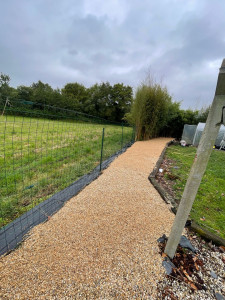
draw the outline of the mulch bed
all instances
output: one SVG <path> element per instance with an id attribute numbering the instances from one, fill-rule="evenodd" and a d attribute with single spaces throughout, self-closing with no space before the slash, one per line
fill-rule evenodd
<path id="1" fill-rule="evenodd" d="M 187 230 L 186 231 L 186 235 L 191 242 L 193 246 L 197 249 L 196 253 L 178 246 L 177 252 L 171 262 L 164 251 L 166 242 L 160 243 L 158 244 L 160 253 L 165 262 L 166 261 L 173 263 L 172 272 L 167 276 L 165 272 L 165 278 L 158 283 L 158 295 L 159 299 L 170 299 L 174 300 L 179 299 L 225 299 L 225 246 L 216 246 L 211 243 L 207 243 L 203 240 Z"/>

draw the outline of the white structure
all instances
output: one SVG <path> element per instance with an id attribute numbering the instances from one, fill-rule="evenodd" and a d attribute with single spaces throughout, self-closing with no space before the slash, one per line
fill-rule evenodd
<path id="1" fill-rule="evenodd" d="M 216 146 L 220 146 L 222 141 L 223 139 L 224 141 L 225 135 L 225 126 L 223 125 L 221 125 L 217 138 L 215 144 Z"/>
<path id="2" fill-rule="evenodd" d="M 182 140 L 185 140 L 187 144 L 193 144 L 194 146 L 198 146 L 203 131 L 205 127 L 205 123 L 200 123 L 197 125 L 189 125 L 185 124 L 184 127 L 182 136 Z M 225 126 L 221 124 L 220 129 L 218 135 L 215 142 L 215 146 L 219 147 L 221 146 L 221 142 L 224 141 L 225 144 Z M 224 147 L 225 146 L 221 147 L 224 148 Z"/>
<path id="3" fill-rule="evenodd" d="M 225 134 L 224 134 L 223 138 L 220 143 L 220 150 L 223 149 L 225 149 Z"/>
<path id="4" fill-rule="evenodd" d="M 197 126 L 198 125 L 191 125 L 185 124 L 184 127 L 182 136 L 181 140 L 183 140 L 187 143 L 185 144 L 193 144 L 193 140 Z"/>
<path id="5" fill-rule="evenodd" d="M 199 123 L 197 126 L 193 139 L 193 144 L 194 146 L 198 146 L 202 133 L 205 127 L 205 123 Z"/>

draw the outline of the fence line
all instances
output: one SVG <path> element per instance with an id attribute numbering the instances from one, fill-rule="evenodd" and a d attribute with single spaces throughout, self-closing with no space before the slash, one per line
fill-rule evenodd
<path id="1" fill-rule="evenodd" d="M 38 104 L 26 104 L 18 102 L 11 103 L 5 107 L 4 115 L 0 116 L 0 187 L 1 191 L 0 198 L 0 255 L 16 246 L 22 239 L 24 235 L 30 228 L 43 221 L 60 208 L 69 199 L 88 183 L 94 179 L 107 164 L 107 160 L 120 150 L 134 142 L 134 129 L 124 124 L 114 124 L 108 121 L 72 111 L 40 105 L 42 111 L 37 110 Z M 2 112 L 4 103 L 0 103 L 0 108 Z"/>

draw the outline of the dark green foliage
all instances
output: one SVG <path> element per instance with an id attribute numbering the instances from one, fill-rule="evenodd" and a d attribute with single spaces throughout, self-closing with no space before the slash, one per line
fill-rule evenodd
<path id="1" fill-rule="evenodd" d="M 32 91 L 32 95 L 31 99 L 33 102 L 45 104 L 52 105 L 53 103 L 53 98 L 52 96 L 53 90 L 50 85 L 42 83 L 41 81 L 36 82 L 38 83 L 33 83 L 31 86 Z"/>
<path id="2" fill-rule="evenodd" d="M 95 116 L 99 118 L 106 119 L 115 122 L 120 122 L 123 120 L 125 113 L 130 111 L 132 100 L 132 87 L 123 85 L 123 83 L 119 83 L 112 85 L 108 82 L 94 85 L 88 88 L 78 82 L 66 84 L 62 89 L 53 89 L 49 84 L 41 82 L 40 80 L 36 83 L 34 83 L 29 87 L 21 85 L 14 89 L 9 86 L 10 77 L 7 75 L 1 74 L 0 79 L 0 102 L 1 108 L 3 108 L 7 97 L 10 101 L 14 100 L 14 108 L 18 102 L 18 114 L 24 115 L 24 112 L 29 108 L 25 105 L 24 110 L 21 110 L 21 104 L 32 104 L 33 111 L 41 111 L 46 110 L 47 106 L 52 106 L 87 114 Z"/>
<path id="3" fill-rule="evenodd" d="M 82 84 L 76 83 L 69 83 L 65 85 L 65 86 L 62 90 L 62 98 L 64 98 L 65 108 L 67 108 L 83 112 L 84 110 L 83 108 L 86 100 L 88 96 L 87 90 Z"/>
<path id="4" fill-rule="evenodd" d="M 9 76 L 2 73 L 0 75 L 0 99 L 2 100 L 6 100 L 7 96 L 9 95 L 10 89 L 9 85 L 10 79 L 10 77 Z"/>
<path id="5" fill-rule="evenodd" d="M 124 116 L 130 109 L 132 101 L 132 88 L 129 86 L 125 86 L 119 83 L 112 86 L 107 82 L 106 83 L 96 84 L 88 89 L 88 97 L 85 103 L 86 112 L 96 116 L 117 122 L 120 122 Z"/>
<path id="6" fill-rule="evenodd" d="M 33 100 L 33 88 L 31 87 L 27 87 L 22 85 L 17 87 L 17 97 L 15 98 L 19 99 L 23 99 L 27 101 L 29 101 Z"/>

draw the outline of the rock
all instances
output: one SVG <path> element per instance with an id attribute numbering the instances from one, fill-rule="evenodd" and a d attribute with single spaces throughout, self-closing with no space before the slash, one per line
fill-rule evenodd
<path id="1" fill-rule="evenodd" d="M 215 279 L 219 278 L 218 277 L 216 273 L 212 271 L 210 271 L 211 278 L 212 277 Z"/>
<path id="2" fill-rule="evenodd" d="M 158 239 L 157 242 L 159 243 L 163 243 L 167 241 L 168 239 L 164 233 L 163 236 Z"/>
<path id="3" fill-rule="evenodd" d="M 187 220 L 185 226 L 186 227 L 190 227 L 192 223 L 192 221 L 191 220 Z"/>
<path id="4" fill-rule="evenodd" d="M 219 300 L 225 300 L 225 297 L 219 293 L 217 291 L 215 294 L 216 299 Z"/>
<path id="5" fill-rule="evenodd" d="M 182 234 L 179 245 L 184 248 L 190 249 L 192 252 L 196 253 L 197 251 L 197 249 L 195 249 L 188 239 L 184 236 Z"/>
<path id="6" fill-rule="evenodd" d="M 170 275 L 172 272 L 174 267 L 175 268 L 177 267 L 168 259 L 170 258 L 164 258 L 166 259 L 162 262 L 162 266 L 165 268 L 167 275 Z"/>

